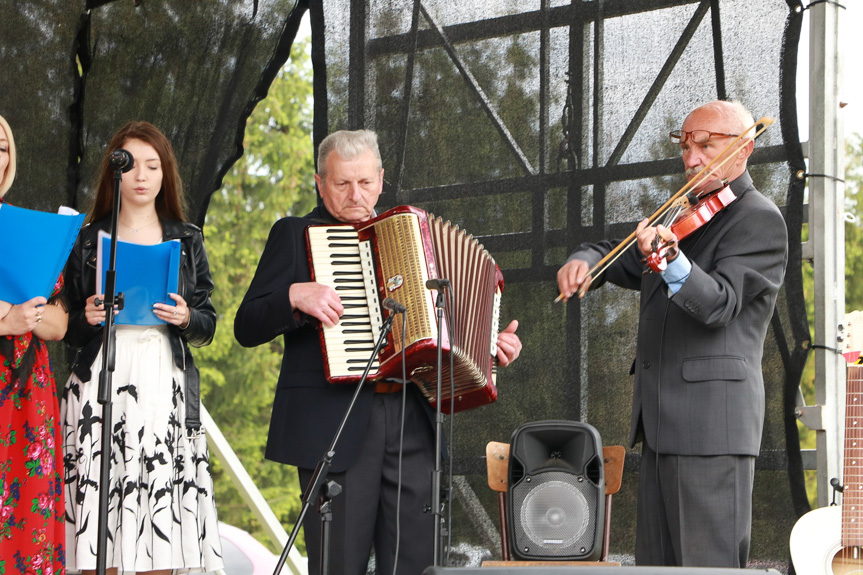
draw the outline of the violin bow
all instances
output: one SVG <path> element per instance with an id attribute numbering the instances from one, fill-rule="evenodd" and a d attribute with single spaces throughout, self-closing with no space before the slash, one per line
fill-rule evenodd
<path id="1" fill-rule="evenodd" d="M 775 122 L 775 119 L 765 116 L 746 129 L 726 146 L 726 148 L 698 172 L 695 177 L 688 181 L 657 210 L 648 219 L 648 226 L 652 225 L 668 211 L 681 196 L 706 182 L 714 168 L 719 168 L 735 157 L 738 152 L 743 149 L 750 139 L 753 141 L 771 125 Z M 587 272 L 587 280 L 579 288 L 576 294 L 580 297 L 586 292 L 593 280 L 600 275 L 613 263 L 636 241 L 637 229 L 614 248 Z M 564 298 L 564 294 L 560 294 L 554 299 L 555 304 Z M 745 137 L 753 128 L 757 130 L 751 138 Z M 743 143 L 739 143 L 743 138 L 747 139 Z"/>

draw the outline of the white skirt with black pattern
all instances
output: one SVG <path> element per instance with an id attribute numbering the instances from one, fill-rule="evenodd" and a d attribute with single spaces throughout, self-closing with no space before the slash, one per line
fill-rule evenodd
<path id="1" fill-rule="evenodd" d="M 111 463 L 108 522 L 107 567 L 131 573 L 172 568 L 180 573 L 221 569 L 223 565 L 206 438 L 203 432 L 193 437 L 185 428 L 184 374 L 173 362 L 167 326 L 117 326 L 116 365 L 112 380 L 113 451 Z M 93 365 L 91 382 L 82 383 L 74 374 L 68 379 L 63 395 L 66 508 L 67 570 L 96 569 L 101 457 L 101 406 L 98 402 L 99 373 L 102 363 L 101 351 Z"/>

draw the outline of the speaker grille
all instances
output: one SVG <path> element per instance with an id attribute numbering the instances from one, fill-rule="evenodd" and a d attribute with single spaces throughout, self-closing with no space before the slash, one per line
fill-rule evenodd
<path id="1" fill-rule="evenodd" d="M 514 527 L 514 543 L 519 555 L 568 558 L 587 556 L 594 551 L 597 523 L 597 487 L 590 480 L 578 481 L 578 477 L 569 473 L 557 471 L 537 473 L 512 488 L 513 514 L 521 519 Z"/>

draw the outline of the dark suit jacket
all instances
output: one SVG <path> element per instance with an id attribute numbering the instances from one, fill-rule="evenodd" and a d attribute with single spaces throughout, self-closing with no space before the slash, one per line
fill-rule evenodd
<path id="1" fill-rule="evenodd" d="M 289 289 L 293 283 L 311 281 L 304 230 L 311 224 L 336 221 L 323 207 L 319 207 L 303 218 L 287 217 L 276 222 L 272 228 L 253 280 L 238 310 L 234 326 L 236 339 L 244 346 L 250 347 L 271 341 L 279 335 L 283 335 L 284 353 L 274 401 L 265 456 L 270 460 L 313 470 L 326 452 L 349 405 L 355 389 L 354 385 L 328 383 L 325 378 L 324 360 L 316 327 L 318 321 L 303 314 L 294 315 L 289 302 Z M 372 406 L 373 388 L 367 385 L 361 392 L 337 444 L 331 470 L 340 473 L 350 466 L 363 440 Z M 409 384 L 408 393 L 420 396 L 417 387 Z"/>
<path id="2" fill-rule="evenodd" d="M 644 263 L 635 244 L 590 287 L 609 281 L 623 287 L 641 290 L 641 294 L 630 445 L 643 438 L 656 453 L 684 455 L 758 455 L 763 425 L 765 397 L 761 367 L 764 340 L 787 264 L 787 229 L 778 208 L 755 189 L 747 171 L 730 185 L 739 198 L 679 244 L 692 264 L 691 274 L 677 294 L 670 298 L 666 284 L 658 274 L 643 275 Z M 619 241 L 581 245 L 569 259 L 582 259 L 593 265 Z"/>

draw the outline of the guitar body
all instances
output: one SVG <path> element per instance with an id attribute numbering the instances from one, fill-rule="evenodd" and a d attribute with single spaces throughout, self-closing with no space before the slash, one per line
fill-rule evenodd
<path id="1" fill-rule="evenodd" d="M 841 506 L 831 506 L 812 510 L 800 518 L 796 523 L 791 533 L 790 540 L 791 557 L 796 572 L 802 575 L 844 575 L 854 573 L 863 573 L 863 564 L 851 570 L 838 570 L 834 563 L 837 553 L 842 550 L 841 539 Z"/>

